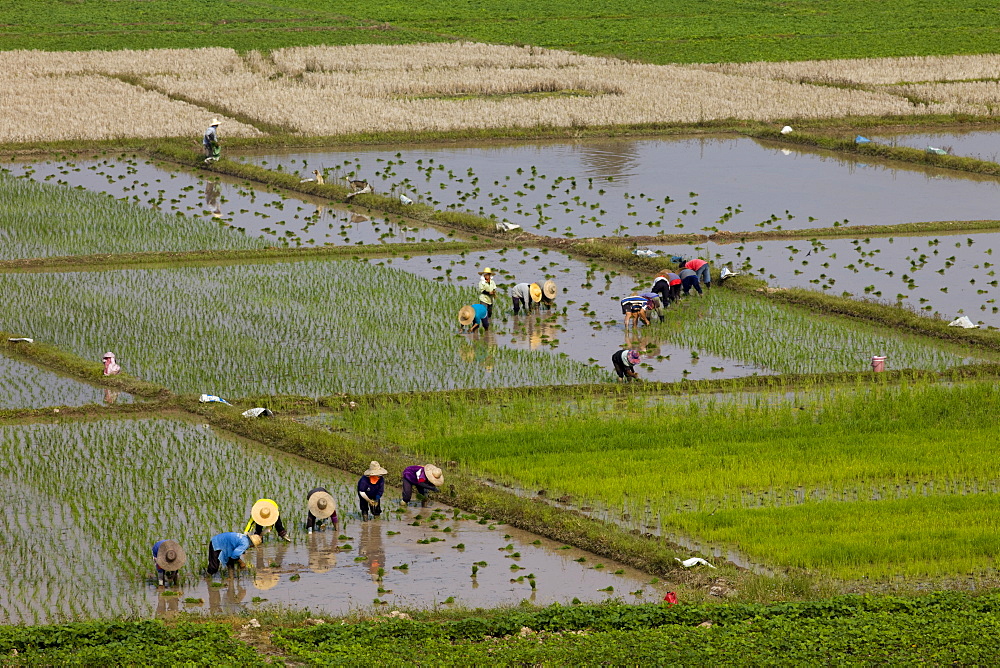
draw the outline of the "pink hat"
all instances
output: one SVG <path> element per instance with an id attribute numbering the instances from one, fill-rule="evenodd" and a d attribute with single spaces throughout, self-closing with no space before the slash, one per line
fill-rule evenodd
<path id="1" fill-rule="evenodd" d="M 634 365 L 640 362 L 640 356 L 638 351 L 634 350 L 630 350 L 627 354 L 627 359 L 630 364 Z"/>

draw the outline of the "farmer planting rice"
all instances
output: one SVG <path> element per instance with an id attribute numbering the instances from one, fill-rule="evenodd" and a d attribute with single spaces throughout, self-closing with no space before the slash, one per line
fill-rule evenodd
<path id="1" fill-rule="evenodd" d="M 157 586 L 163 586 L 169 581 L 176 585 L 178 581 L 178 570 L 186 564 L 186 554 L 177 541 L 172 539 L 158 541 L 152 545 L 152 555 L 157 574 Z"/>
<path id="2" fill-rule="evenodd" d="M 287 532 L 279 515 L 279 508 L 275 501 L 268 499 L 260 499 L 251 507 L 251 517 L 246 526 L 244 533 L 249 534 L 253 533 L 258 536 L 262 536 L 265 527 L 275 526 L 280 538 L 286 541 L 290 542 Z"/>
<path id="3" fill-rule="evenodd" d="M 250 535 L 234 532 L 225 532 L 212 537 L 208 544 L 208 566 L 207 571 L 210 576 L 216 574 L 222 565 L 232 568 L 241 568 L 245 566 L 240 558 L 250 545 L 259 546 L 262 541 L 260 535 L 254 534 Z"/>
<path id="4" fill-rule="evenodd" d="M 651 291 L 659 296 L 662 306 L 668 306 L 674 298 L 673 295 L 673 286 L 672 279 L 669 278 L 666 271 L 661 271 L 654 279 Z M 677 281 L 677 286 L 680 286 L 680 280 L 678 276 Z"/>
<path id="5" fill-rule="evenodd" d="M 368 521 L 369 511 L 374 518 L 380 516 L 382 511 L 380 501 L 384 493 L 384 476 L 389 472 L 377 462 L 373 460 L 358 482 L 357 489 L 360 510 L 363 521 Z"/>
<path id="6" fill-rule="evenodd" d="M 682 282 L 682 290 L 684 295 L 689 296 L 691 287 L 695 288 L 699 295 L 703 295 L 703 293 L 699 278 L 694 270 L 685 267 L 680 270 L 679 276 Z"/>
<path id="7" fill-rule="evenodd" d="M 489 331 L 490 321 L 488 307 L 481 303 L 468 305 L 461 308 L 458 315 L 460 324 L 460 328 L 463 332 L 466 327 L 469 327 L 469 332 L 473 332 L 481 327 L 485 331 Z"/>
<path id="8" fill-rule="evenodd" d="M 520 315 L 521 308 L 527 313 L 530 312 L 532 304 L 536 304 L 540 302 L 542 298 L 542 288 L 536 283 L 518 283 L 511 291 L 511 296 L 514 316 Z"/>
<path id="9" fill-rule="evenodd" d="M 634 370 L 634 366 L 640 362 L 640 356 L 637 350 L 630 350 L 622 349 L 615 352 L 612 357 L 614 369 L 620 380 L 624 380 L 629 383 L 632 379 L 640 379 Z"/>
<path id="10" fill-rule="evenodd" d="M 209 128 L 205 132 L 203 136 L 203 146 L 206 154 L 205 163 L 210 163 L 218 160 L 221 152 L 218 136 L 217 129 L 220 124 L 220 120 L 216 118 L 211 121 Z"/>
<path id="11" fill-rule="evenodd" d="M 686 268 L 695 271 L 701 284 L 703 284 L 706 288 L 710 288 L 711 280 L 710 270 L 708 262 L 701 259 L 696 258 L 690 260 L 683 264 L 682 268 Z"/>
<path id="12" fill-rule="evenodd" d="M 621 300 L 621 308 L 624 315 L 624 326 L 627 331 L 631 327 L 638 328 L 640 318 L 646 325 L 650 324 L 646 311 L 648 303 L 647 299 L 634 292 L 631 295 Z"/>
<path id="13" fill-rule="evenodd" d="M 492 318 L 492 311 L 497 292 L 497 287 L 493 279 L 493 270 L 487 266 L 483 271 L 479 272 L 481 279 L 479 283 L 479 302 L 487 307 L 487 316 Z"/>
<path id="14" fill-rule="evenodd" d="M 338 530 L 339 523 L 337 513 L 335 500 L 325 487 L 318 486 L 310 490 L 307 494 L 307 517 L 306 528 L 308 533 L 312 533 L 314 529 L 319 530 L 325 520 L 329 519 L 335 531 Z"/>
<path id="15" fill-rule="evenodd" d="M 411 500 L 413 487 L 417 487 L 418 494 L 425 496 L 438 490 L 445 480 L 441 468 L 431 464 L 422 466 L 416 465 L 406 467 L 402 474 L 402 501 L 405 505 Z"/>
<path id="16" fill-rule="evenodd" d="M 663 307 L 658 294 L 654 292 L 644 292 L 639 295 L 647 300 L 647 306 L 645 310 L 655 312 L 662 323 L 663 319 Z"/>

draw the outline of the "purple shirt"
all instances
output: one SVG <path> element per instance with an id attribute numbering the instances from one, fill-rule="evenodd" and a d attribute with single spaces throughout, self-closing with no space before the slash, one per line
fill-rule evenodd
<path id="1" fill-rule="evenodd" d="M 412 484 L 422 483 L 426 483 L 427 481 L 423 466 L 416 465 L 405 468 L 401 477 Z"/>

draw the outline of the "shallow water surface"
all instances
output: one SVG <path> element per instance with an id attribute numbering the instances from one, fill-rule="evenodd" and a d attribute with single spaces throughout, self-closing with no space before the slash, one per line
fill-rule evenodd
<path id="1" fill-rule="evenodd" d="M 0 355 L 0 408 L 16 409 L 23 408 L 43 408 L 57 406 L 79 406 L 87 404 L 100 404 L 131 403 L 135 400 L 131 394 L 94 385 L 38 367 L 32 364 Z"/>

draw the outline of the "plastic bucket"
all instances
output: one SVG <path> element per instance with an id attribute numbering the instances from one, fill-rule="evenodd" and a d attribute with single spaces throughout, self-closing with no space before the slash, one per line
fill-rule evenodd
<path id="1" fill-rule="evenodd" d="M 873 356 L 871 363 L 873 372 L 881 372 L 885 371 L 885 365 L 887 357 L 883 356 Z"/>

